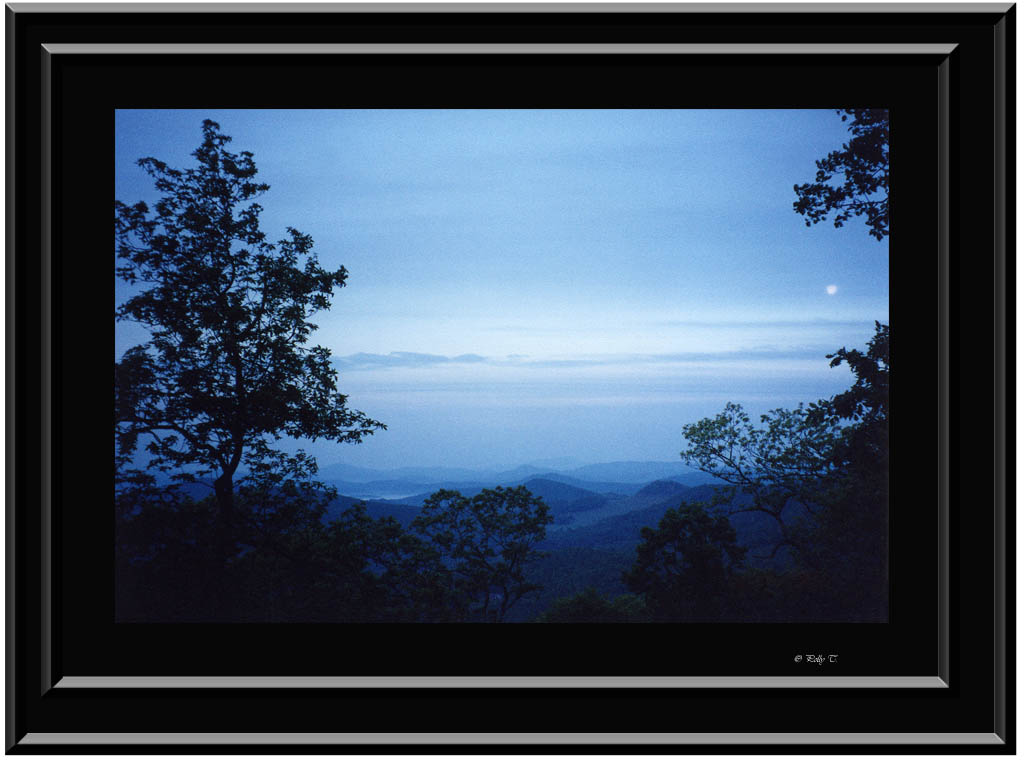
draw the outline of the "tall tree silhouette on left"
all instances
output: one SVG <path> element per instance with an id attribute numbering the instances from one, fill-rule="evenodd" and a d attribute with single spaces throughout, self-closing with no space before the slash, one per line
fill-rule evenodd
<path id="1" fill-rule="evenodd" d="M 179 171 L 152 157 L 139 160 L 163 196 L 151 209 L 143 201 L 130 206 L 115 200 L 116 276 L 139 289 L 115 310 L 115 320 L 131 320 L 150 330 L 148 342 L 129 349 L 115 365 L 115 485 L 122 507 L 158 490 L 150 472 L 166 472 L 174 483 L 212 482 L 215 498 L 214 542 L 207 542 L 215 563 L 209 577 L 215 582 L 239 547 L 240 531 L 249 524 L 237 500 L 241 487 L 259 488 L 264 499 L 269 488 L 315 487 L 316 462 L 301 450 L 291 455 L 272 446 L 283 436 L 353 443 L 387 426 L 347 407 L 347 397 L 339 391 L 328 348 L 309 343 L 315 313 L 329 309 L 334 289 L 345 286 L 347 270 L 328 271 L 318 264 L 311 237 L 289 227 L 285 237 L 272 243 L 260 229 L 261 206 L 255 201 L 270 185 L 256 181 L 257 169 L 251 152 L 232 153 L 217 122 L 203 121 L 201 144 L 192 154 L 199 164 Z M 140 470 L 139 451 L 149 456 Z"/>

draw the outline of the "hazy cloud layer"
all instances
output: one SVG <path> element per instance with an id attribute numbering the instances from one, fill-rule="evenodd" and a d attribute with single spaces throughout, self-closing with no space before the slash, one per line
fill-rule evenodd
<path id="1" fill-rule="evenodd" d="M 361 369 L 407 367 L 417 368 L 454 363 L 484 363 L 487 359 L 479 355 L 471 354 L 465 354 L 452 357 L 440 355 L 410 352 L 392 352 L 387 354 L 358 353 L 342 357 L 334 357 L 334 362 L 341 369 Z"/>
<path id="2" fill-rule="evenodd" d="M 499 357 L 487 357 L 476 354 L 463 354 L 454 356 L 409 352 L 392 352 L 388 354 L 358 353 L 333 359 L 339 370 L 365 370 L 391 368 L 421 368 L 455 364 L 485 364 L 489 366 L 524 368 L 566 368 L 681 363 L 726 362 L 824 359 L 825 355 L 819 346 L 800 347 L 764 347 L 716 352 L 684 352 L 673 354 L 647 354 L 592 356 L 573 358 L 534 359 L 527 355 L 516 354 Z"/>
<path id="3" fill-rule="evenodd" d="M 852 320 L 820 318 L 803 320 L 771 319 L 743 321 L 716 320 L 712 321 L 702 320 L 674 320 L 660 321 L 652 325 L 666 327 L 739 329 L 760 328 L 794 329 L 817 328 L 851 328 L 870 327 L 875 320 Z"/>

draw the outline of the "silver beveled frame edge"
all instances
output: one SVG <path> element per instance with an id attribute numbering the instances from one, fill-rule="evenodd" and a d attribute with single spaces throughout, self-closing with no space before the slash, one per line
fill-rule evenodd
<path id="1" fill-rule="evenodd" d="M 6 7 L 17 13 L 239 13 L 566 13 L 912 13 L 1006 13 L 1014 4 L 1010 2 L 960 3 L 758 3 L 736 2 L 710 3 L 635 3 L 609 2 L 583 3 L 533 2 L 511 3 L 356 3 L 315 2 L 281 3 L 277 2 L 223 3 L 184 2 L 180 3 L 57 3 L 7 2 Z"/>
<path id="2" fill-rule="evenodd" d="M 383 737 L 390 743 L 424 744 L 433 743 L 472 744 L 534 743 L 571 744 L 720 744 L 726 742 L 745 744 L 955 744 L 1000 745 L 1007 743 L 998 733 L 755 733 L 599 734 L 478 734 L 332 733 L 328 734 L 206 733 L 37 733 L 28 733 L 17 743 L 26 745 L 95 744 L 161 744 L 186 743 L 203 744 L 380 744 Z M 82 12 L 179 11 L 261 12 L 275 10 L 298 12 L 326 10 L 324 6 L 301 4 L 293 6 L 203 4 L 202 8 L 180 4 L 135 6 L 131 4 L 107 4 L 63 6 L 59 4 L 7 3 L 9 13 L 73 11 Z M 820 7 L 819 11 L 880 12 L 935 12 L 1006 13 L 1014 4 L 973 4 L 909 5 L 889 4 L 884 7 L 830 4 Z M 436 6 L 381 6 L 366 4 L 359 9 L 382 11 L 470 11 L 470 5 Z M 732 4 L 728 11 L 784 12 L 811 11 L 814 5 L 788 6 Z M 8 189 L 12 190 L 14 159 L 13 132 L 9 132 L 7 146 L 9 161 L 7 179 Z M 567 6 L 560 11 L 612 11 L 610 3 L 597 8 L 581 5 Z M 689 5 L 684 7 L 672 7 L 672 11 L 726 10 L 717 5 Z M 1005 151 L 1005 125 L 998 124 L 995 154 Z M 1005 260 L 1005 232 L 1000 230 L 997 216 L 997 259 L 1001 251 Z M 995 106 L 997 115 L 1005 113 L 1005 93 L 999 91 Z M 629 6 L 630 11 L 669 11 L 665 6 L 643 7 Z M 1005 207 L 1005 174 L 1002 190 L 997 177 L 997 201 Z M 542 9 L 517 5 L 504 10 L 537 11 Z M 7 707 L 8 732 L 10 736 L 13 707 Z M 13 198 L 8 198 L 9 221 L 13 224 Z M 1006 564 L 997 554 L 996 577 Z M 939 678 L 925 678 L 938 683 L 935 687 L 946 687 L 944 676 Z M 63 678 L 57 685 L 70 687 L 75 678 Z M 10 672 L 12 646 L 8 644 L 7 663 Z M 8 554 L 12 555 L 13 537 L 8 536 Z M 13 227 L 8 230 L 8 244 L 13 244 Z M 7 568 L 12 575 L 13 557 L 8 557 Z M 8 84 L 13 83 L 13 66 L 8 71 Z M 8 327 L 9 340 L 14 341 L 12 322 Z M 12 280 L 8 285 L 8 298 L 13 299 Z M 499 10 L 495 4 L 479 10 Z M 994 659 L 997 665 L 1001 654 L 1005 666 L 1005 651 Z M 11 499 L 13 484 L 8 484 L 7 493 Z M 13 405 L 12 392 L 8 392 L 8 404 Z M 354 3 L 343 10 L 357 11 Z M 13 45 L 8 48 L 9 62 L 13 54 Z M 6 308 L 10 319 L 13 300 Z M 12 432 L 9 424 L 7 438 L 9 445 Z M 8 111 L 8 123 L 12 121 L 13 110 Z M 547 5 L 543 10 L 555 10 L 555 6 Z M 10 43 L 11 29 L 8 25 L 7 35 Z M 13 580 L 7 580 L 9 594 Z M 11 623 L 6 629 L 10 640 Z M 1005 716 L 1005 697 L 1001 704 Z M 9 87 L 8 102 L 13 97 Z M 8 519 L 8 532 L 13 533 Z M 997 52 L 996 69 L 1000 65 Z M 8 699 L 12 693 L 8 683 Z M 943 176 L 940 186 L 948 180 Z M 1005 734 L 1005 719 L 1001 730 Z"/>
<path id="3" fill-rule="evenodd" d="M 111 746 L 178 745 L 201 746 L 346 745 L 508 745 L 512 746 L 541 745 L 613 746 L 618 745 L 728 745 L 732 746 L 815 745 L 846 745 L 857 746 L 880 745 L 959 745 L 998 746 L 1006 743 L 995 733 L 889 732 L 861 733 L 857 732 L 775 733 L 740 732 L 676 733 L 655 732 L 613 733 L 557 733 L 549 732 L 527 733 L 418 733 L 396 732 L 360 733 L 268 733 L 262 732 L 112 733 L 39 732 L 26 735 L 19 743 L 29 746 Z"/>
<path id="4" fill-rule="evenodd" d="M 937 116 L 938 150 L 937 206 L 939 223 L 937 235 L 938 249 L 937 343 L 936 347 L 938 404 L 940 417 L 937 421 L 936 463 L 938 475 L 937 555 L 938 559 L 938 631 L 937 646 L 940 678 L 948 684 L 950 680 L 950 481 L 950 330 L 949 326 L 950 304 L 950 233 L 949 228 L 951 192 L 950 185 L 950 61 L 948 56 L 939 66 L 937 72 L 938 112 Z"/>
<path id="5" fill-rule="evenodd" d="M 66 43 L 43 43 L 42 47 L 51 55 L 86 55 L 90 54 L 119 55 L 193 55 L 200 54 L 247 55 L 285 54 L 324 55 L 488 54 L 544 54 L 701 55 L 762 55 L 766 54 L 803 55 L 933 55 L 948 56 L 957 47 L 957 43 L 916 44 L 912 43 L 848 44 L 802 44 L 710 43 L 706 44 L 638 43 L 620 44 L 608 43 L 412 43 L 278 44 L 186 43 L 162 44 Z"/>
<path id="6" fill-rule="evenodd" d="M 948 683 L 939 676 L 823 676 L 817 677 L 797 676 L 477 676 L 65 676 L 52 687 L 63 690 L 76 689 L 378 689 L 650 689 L 835 689 L 895 688 L 948 689 Z"/>
<path id="7" fill-rule="evenodd" d="M 4 400 L 6 419 L 4 441 L 6 454 L 4 463 L 5 477 L 4 497 L 5 507 L 5 565 L 5 746 L 9 749 L 15 728 L 16 699 L 13 682 L 16 674 L 15 653 L 15 624 L 16 578 L 15 515 L 11 512 L 15 507 L 15 410 L 14 383 L 16 337 L 15 332 L 15 278 L 14 259 L 8 257 L 4 266 L 6 280 L 4 293 L 5 309 L 5 395 Z M 5 20 L 5 105 L 6 109 L 5 152 L 6 167 L 5 190 L 5 254 L 14 254 L 16 246 L 15 233 L 16 206 L 15 201 L 16 176 L 15 113 L 15 41 L 13 12 L 8 11 Z"/>
<path id="8" fill-rule="evenodd" d="M 1007 405 L 1015 394 L 1007 391 L 1008 376 L 1015 376 L 1009 362 L 1015 358 L 1015 351 L 1006 342 L 1014 337 L 1008 330 L 1008 293 L 1011 307 L 1015 302 L 1015 285 L 1006 281 L 1013 241 L 1006 241 L 1013 214 L 1007 210 L 1007 181 L 1015 176 L 1006 167 L 1008 141 L 1006 124 L 1014 118 L 1007 105 L 1007 33 L 1007 20 L 1004 15 L 993 27 L 993 146 L 992 150 L 993 172 L 993 360 L 994 364 L 993 431 L 994 502 L 993 539 L 993 691 L 994 697 L 993 718 L 996 730 L 1004 734 L 1016 725 L 1007 722 L 1007 688 L 1015 684 L 1007 680 L 1007 655 L 1014 652 L 1007 649 L 1007 635 L 1015 629 L 1007 626 L 1007 612 L 1015 609 L 1008 601 L 1007 581 L 1014 576 L 1007 571 L 1007 549 L 1015 546 L 1014 540 L 1006 536 L 1011 503 L 1015 500 L 1015 493 L 1007 494 L 1008 486 L 1015 487 L 1014 467 L 1007 467 L 1007 443 L 1012 443 L 1015 432 L 1007 427 Z"/>

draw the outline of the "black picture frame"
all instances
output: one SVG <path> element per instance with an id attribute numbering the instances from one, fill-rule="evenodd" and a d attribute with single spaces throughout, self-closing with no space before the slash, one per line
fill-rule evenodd
<path id="1" fill-rule="evenodd" d="M 38 5 L 7 5 L 8 202 L 7 219 L 7 752 L 345 753 L 1014 753 L 1015 731 L 1013 461 L 1013 211 L 1015 7 L 1009 4 L 760 6 L 324 6 Z M 109 338 L 109 215 L 113 111 L 118 106 L 477 106 L 500 107 L 864 106 L 874 98 L 893 105 L 893 233 L 890 243 L 897 374 L 893 392 L 892 615 L 888 625 L 656 626 L 628 635 L 628 627 L 569 627 L 538 634 L 538 625 L 512 627 L 499 638 L 485 628 L 118 625 L 113 623 L 108 464 L 95 439 L 110 391 L 94 372 L 98 341 Z M 832 652 L 839 645 L 848 664 L 838 676 L 792 665 L 794 651 Z"/>

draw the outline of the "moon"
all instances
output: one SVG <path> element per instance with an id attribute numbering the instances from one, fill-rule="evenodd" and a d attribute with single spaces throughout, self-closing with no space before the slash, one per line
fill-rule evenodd
<path id="1" fill-rule="evenodd" d="M 833 295 L 837 293 L 838 289 L 837 285 L 833 284 L 829 284 L 831 285 L 826 286 L 825 291 L 828 295 Z"/>

